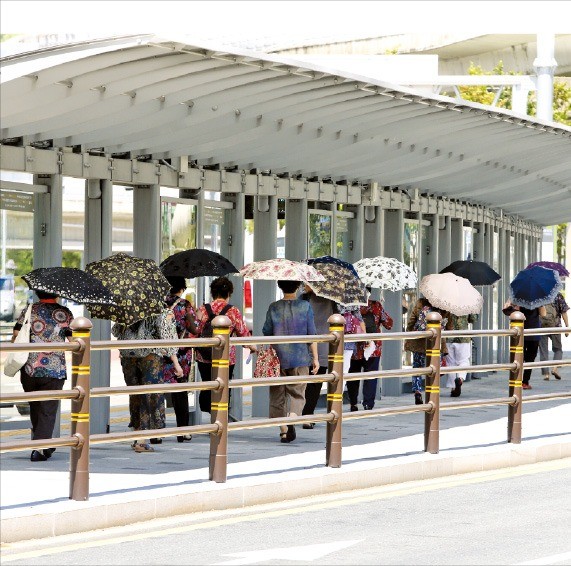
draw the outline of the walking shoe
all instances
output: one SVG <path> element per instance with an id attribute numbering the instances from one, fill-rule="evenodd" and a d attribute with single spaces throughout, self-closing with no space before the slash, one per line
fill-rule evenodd
<path id="1" fill-rule="evenodd" d="M 544 380 L 548 381 L 549 379 L 550 381 L 550 378 L 548 374 L 546 376 L 545 374 Z"/>
<path id="2" fill-rule="evenodd" d="M 553 376 L 554 376 L 556 380 L 561 380 L 561 376 L 558 372 L 554 370 L 554 371 L 551 372 Z"/>
<path id="3" fill-rule="evenodd" d="M 56 448 L 47 448 L 49 449 L 44 449 L 42 450 L 43 454 L 46 458 L 46 459 L 51 457 L 53 453 L 54 451 L 55 453 Z"/>
<path id="4" fill-rule="evenodd" d="M 421 392 L 418 392 L 418 391 L 414 393 L 415 400 L 415 404 L 418 405 L 424 404 L 423 403 L 423 401 Z"/>
<path id="5" fill-rule="evenodd" d="M 136 443 L 134 447 L 133 446 L 134 451 L 138 453 L 147 452 L 154 452 L 154 448 L 149 444 L 142 444 Z"/>
<path id="6" fill-rule="evenodd" d="M 33 450 L 31 454 L 30 459 L 32 462 L 45 461 L 47 460 L 47 457 L 37 450 Z"/>
<path id="7" fill-rule="evenodd" d="M 151 438 L 150 441 L 151 444 L 161 444 L 163 440 L 161 439 L 163 438 Z"/>
<path id="8" fill-rule="evenodd" d="M 288 442 L 291 442 L 296 439 L 296 433 L 295 426 L 293 425 L 288 425 L 286 434 L 286 438 Z"/>
<path id="9" fill-rule="evenodd" d="M 302 426 L 303 429 L 313 429 L 315 425 L 315 423 L 304 423 Z"/>
<path id="10" fill-rule="evenodd" d="M 462 384 L 463 382 L 461 378 L 458 377 L 454 379 L 455 387 L 451 392 L 451 397 L 459 397 L 461 394 L 461 390 Z"/>
<path id="11" fill-rule="evenodd" d="M 358 411 L 358 406 L 356 405 L 351 405 L 350 407 L 350 411 L 353 412 Z"/>
<path id="12" fill-rule="evenodd" d="M 528 383 L 523 383 L 522 385 L 522 389 L 527 390 L 531 390 L 532 388 L 532 386 Z"/>
<path id="13" fill-rule="evenodd" d="M 372 410 L 373 408 L 373 406 L 365 405 L 364 403 L 363 408 L 365 410 Z"/>
<path id="14" fill-rule="evenodd" d="M 184 442 L 188 442 L 192 440 L 192 435 L 188 434 L 180 436 L 177 436 L 177 441 L 180 443 Z"/>

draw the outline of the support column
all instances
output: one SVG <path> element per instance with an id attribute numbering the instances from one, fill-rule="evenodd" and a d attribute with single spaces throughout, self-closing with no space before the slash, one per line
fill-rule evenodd
<path id="1" fill-rule="evenodd" d="M 487 292 L 487 301 L 484 302 L 485 316 L 484 327 L 493 330 L 496 318 L 493 301 L 495 288 L 500 286 L 497 281 L 493 286 L 488 287 Z M 493 245 L 495 229 L 493 224 L 489 223 L 484 223 L 485 229 L 485 238 L 484 236 L 485 250 L 484 260 L 494 269 L 493 249 Z M 493 363 L 493 342 L 492 338 L 486 338 L 485 342 L 487 346 L 483 352 L 482 362 L 488 364 Z"/>
<path id="2" fill-rule="evenodd" d="M 353 244 L 349 247 L 347 260 L 351 263 L 354 263 L 364 257 L 363 251 L 364 249 L 364 234 L 366 226 L 364 215 L 364 206 L 357 206 L 355 212 L 355 217 L 352 219 L 348 219 L 348 234 L 349 240 Z"/>
<path id="3" fill-rule="evenodd" d="M 363 258 L 374 257 L 381 255 L 386 255 L 384 251 L 384 234 L 385 212 L 380 205 L 375 207 L 371 207 L 374 211 L 374 221 L 368 221 L 363 207 L 359 207 L 363 209 L 363 235 L 362 256 Z M 358 261 L 359 257 L 354 260 Z"/>
<path id="4" fill-rule="evenodd" d="M 474 261 L 482 261 L 486 262 L 485 257 L 485 230 L 486 228 L 484 223 L 476 223 L 472 225 L 474 229 L 473 238 L 473 252 L 472 256 Z M 484 299 L 482 310 L 477 321 L 473 325 L 473 329 L 480 330 L 486 327 L 487 320 L 486 309 L 490 299 L 489 294 L 489 286 L 480 286 L 476 288 L 482 295 Z M 472 364 L 481 364 L 483 357 L 483 350 L 487 347 L 486 338 L 473 337 L 472 360 Z M 483 374 L 472 374 L 470 378 L 479 378 Z"/>
<path id="5" fill-rule="evenodd" d="M 426 219 L 430 221 L 431 225 L 427 227 L 427 238 L 425 242 L 422 242 L 422 250 L 424 254 L 423 259 L 423 265 L 425 265 L 425 274 L 438 273 L 443 266 L 439 268 L 439 239 L 440 231 L 438 227 L 439 223 L 439 217 L 435 214 L 431 215 L 426 215 Z"/>
<path id="6" fill-rule="evenodd" d="M 503 305 L 509 297 L 509 284 L 511 279 L 509 275 L 510 261 L 510 232 L 503 225 L 499 230 L 499 245 L 498 254 L 500 267 L 499 272 L 502 276 L 498 290 L 498 303 L 497 308 L 498 324 L 498 328 L 503 329 L 508 327 L 508 320 L 502 311 Z M 507 359 L 507 346 L 505 337 L 498 338 L 498 346 L 496 363 Z"/>
<path id="7" fill-rule="evenodd" d="M 34 194 L 34 257 L 33 268 L 62 266 L 62 214 L 63 194 L 62 175 L 58 174 L 51 175 L 35 175 L 33 183 L 49 186 L 48 194 Z"/>
<path id="8" fill-rule="evenodd" d="M 245 193 L 223 194 L 223 200 L 233 203 L 233 208 L 226 211 L 226 222 L 222 225 L 221 238 L 221 254 L 226 257 L 239 269 L 244 265 L 245 229 L 244 225 L 245 211 Z M 243 420 L 243 391 L 240 387 L 232 390 L 230 401 L 229 414 L 229 420 Z M 237 276 L 234 280 L 234 292 L 231 300 L 243 314 L 244 307 L 243 278 Z M 234 380 L 243 378 L 243 347 L 236 347 L 236 363 L 233 374 Z"/>
<path id="9" fill-rule="evenodd" d="M 100 180 L 94 179 L 87 181 L 85 201 L 85 223 L 84 232 L 85 236 L 84 257 L 85 264 L 105 258 L 112 254 L 112 182 L 108 180 Z M 91 386 L 96 387 L 110 387 L 110 374 L 111 352 L 106 350 L 91 352 Z M 109 432 L 110 426 L 110 397 L 104 397 L 91 399 L 91 434 L 101 434 Z M 92 319 L 91 339 L 96 340 L 111 340 L 111 320 Z"/>
<path id="10" fill-rule="evenodd" d="M 260 212 L 259 208 L 266 209 L 262 206 L 258 206 L 258 196 L 254 207 L 254 261 L 276 258 L 277 240 L 277 232 L 278 222 L 277 218 L 278 198 L 271 195 L 268 199 L 269 210 Z M 253 321 L 254 335 L 261 335 L 266 313 L 270 303 L 276 300 L 277 288 L 275 281 L 268 281 L 254 280 L 253 285 Z M 254 387 L 252 391 L 252 417 L 269 417 L 269 387 Z"/>
<path id="11" fill-rule="evenodd" d="M 439 243 L 438 247 L 439 265 L 439 270 L 449 265 L 452 261 L 451 257 L 451 218 L 447 216 L 439 217 Z"/>
<path id="12" fill-rule="evenodd" d="M 463 223 L 462 219 L 451 219 L 451 239 L 450 243 L 451 253 L 451 261 L 461 260 L 465 259 L 463 251 L 463 241 L 464 237 L 463 232 Z"/>
<path id="13" fill-rule="evenodd" d="M 286 228 L 285 233 L 285 257 L 294 261 L 302 261 L 308 257 L 308 253 L 307 249 L 308 243 L 308 203 L 307 199 L 291 200 L 286 198 L 285 207 Z"/>
<path id="14" fill-rule="evenodd" d="M 403 257 L 404 217 L 402 210 L 386 210 L 384 226 L 385 236 L 385 244 L 384 255 L 402 261 Z M 390 340 L 383 345 L 383 354 L 381 358 L 382 369 L 401 369 L 402 363 L 403 340 Z M 402 328 L 402 292 L 386 292 L 384 306 L 394 319 L 393 329 L 389 332 L 400 332 Z M 383 379 L 383 394 L 389 396 L 399 396 L 402 392 L 401 378 Z"/>
<path id="15" fill-rule="evenodd" d="M 156 184 L 145 187 L 135 187 L 133 193 L 133 250 L 134 256 L 141 258 L 150 259 L 160 263 L 160 245 L 161 241 L 160 224 L 161 213 L 160 206 L 160 186 Z"/>

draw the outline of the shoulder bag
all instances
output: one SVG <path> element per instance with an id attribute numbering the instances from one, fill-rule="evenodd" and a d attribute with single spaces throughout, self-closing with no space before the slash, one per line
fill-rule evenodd
<path id="1" fill-rule="evenodd" d="M 4 374 L 10 377 L 14 377 L 19 370 L 24 366 L 27 361 L 30 353 L 26 351 L 10 352 L 4 365 Z M 24 317 L 24 321 L 13 343 L 30 343 L 31 316 L 32 304 L 30 304 Z"/>

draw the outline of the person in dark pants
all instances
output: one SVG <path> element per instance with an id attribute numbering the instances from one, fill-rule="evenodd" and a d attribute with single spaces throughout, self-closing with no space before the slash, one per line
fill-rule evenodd
<path id="1" fill-rule="evenodd" d="M 392 329 L 393 325 L 393 319 L 383 307 L 381 302 L 368 298 L 368 306 L 360 306 L 360 312 L 364 320 L 367 333 L 376 333 L 381 332 L 381 326 L 388 330 Z M 349 373 L 357 373 L 375 371 L 379 369 L 382 352 L 382 341 L 376 339 L 373 350 L 367 360 L 366 355 L 366 348 L 369 343 L 359 342 L 356 345 L 356 351 L 351 360 Z M 363 409 L 370 410 L 374 408 L 378 378 L 368 379 L 363 381 Z M 348 391 L 352 400 L 356 401 L 358 394 L 359 381 L 347 382 Z M 367 291 L 371 294 L 371 287 L 367 287 Z"/>
<path id="2" fill-rule="evenodd" d="M 166 298 L 166 304 L 173 313 L 177 332 L 179 338 L 187 338 L 197 334 L 198 330 L 195 325 L 195 312 L 192 303 L 181 297 L 186 288 L 186 282 L 184 277 L 174 276 L 165 277 L 171 285 L 170 291 Z M 193 348 L 178 348 L 177 357 L 183 372 L 183 376 L 177 377 L 174 365 L 169 358 L 164 358 L 163 379 L 164 383 L 188 383 L 193 361 Z M 176 420 L 177 427 L 184 427 L 189 426 L 190 419 L 188 395 L 187 391 L 170 393 Z M 191 434 L 177 436 L 177 441 L 181 443 L 192 439 Z"/>
<path id="3" fill-rule="evenodd" d="M 238 308 L 229 304 L 228 302 L 233 292 L 233 283 L 226 277 L 220 277 L 213 280 L 210 286 L 212 301 L 210 305 L 213 315 L 218 316 L 222 311 L 231 320 L 230 335 L 235 336 L 246 337 L 251 335 Z M 201 381 L 211 381 L 212 361 L 204 358 L 198 349 L 195 353 Z M 206 306 L 202 305 L 196 313 L 198 335 L 201 334 L 209 318 Z M 202 412 L 211 412 L 211 390 L 201 390 L 199 396 L 199 405 Z M 232 379 L 236 360 L 236 346 L 230 346 L 229 355 L 229 379 Z M 253 346 L 246 346 L 253 354 L 258 350 Z"/>
<path id="4" fill-rule="evenodd" d="M 56 295 L 40 291 L 36 291 L 39 301 L 32 304 L 29 342 L 33 343 L 42 342 L 64 342 L 72 333 L 70 326 L 74 314 L 66 307 L 58 304 Z M 25 392 L 53 390 L 62 390 L 67 377 L 65 357 L 65 352 L 32 352 L 20 372 L 22 386 Z M 31 439 L 35 440 L 52 438 L 59 404 L 58 400 L 30 401 Z M 30 457 L 31 461 L 44 461 L 51 457 L 56 448 L 48 448 L 41 451 L 33 450 Z M 13 329 L 12 343 L 22 327 L 26 310 L 25 308 L 20 315 Z"/>
<path id="5" fill-rule="evenodd" d="M 329 324 L 328 320 L 331 315 L 338 312 L 337 304 L 329 299 L 315 295 L 310 285 L 306 283 L 305 285 L 304 292 L 300 295 L 300 299 L 309 301 L 312 307 L 315 325 L 317 334 L 329 334 Z M 322 383 L 307 383 L 305 391 L 305 404 L 302 411 L 302 415 L 310 415 L 314 414 L 319 398 L 322 387 Z M 317 374 L 327 374 L 328 366 L 329 343 L 317 343 L 319 367 Z M 314 429 L 314 423 L 307 423 L 303 424 L 303 429 Z M 307 372 L 311 371 L 310 367 Z"/>
<path id="6" fill-rule="evenodd" d="M 546 308 L 543 306 L 533 309 L 529 309 L 515 305 L 508 300 L 504 305 L 502 311 L 506 316 L 510 316 L 515 311 L 519 311 L 525 316 L 524 329 L 534 329 L 541 328 L 541 321 L 540 317 L 546 316 Z M 536 359 L 539 347 L 541 335 L 526 335 L 524 338 L 524 362 L 532 362 Z M 532 369 L 528 368 L 523 371 L 522 389 L 527 390 L 531 389 L 530 380 Z"/>

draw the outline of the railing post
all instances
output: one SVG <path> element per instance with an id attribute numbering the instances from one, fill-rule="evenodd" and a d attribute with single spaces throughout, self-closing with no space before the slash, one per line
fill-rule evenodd
<path id="1" fill-rule="evenodd" d="M 342 424 L 343 402 L 343 361 L 344 339 L 344 324 L 345 320 L 343 316 L 339 314 L 334 314 L 328 318 L 329 328 L 329 332 L 337 336 L 337 342 L 329 344 L 328 367 L 329 373 L 334 372 L 339 376 L 336 381 L 328 383 L 327 390 L 327 413 L 333 412 L 338 416 L 335 420 L 327 423 L 326 454 L 326 466 L 331 467 L 341 467 L 342 457 Z"/>
<path id="2" fill-rule="evenodd" d="M 425 412 L 425 430 L 424 435 L 425 447 L 425 451 L 434 454 L 439 453 L 439 417 L 440 395 L 441 340 L 441 326 L 442 316 L 436 312 L 432 312 L 427 315 L 427 329 L 435 331 L 433 337 L 427 339 L 426 360 L 427 367 L 432 367 L 433 371 L 431 375 L 426 376 L 425 381 L 425 403 L 431 402 L 434 408 L 429 412 Z"/>
<path id="3" fill-rule="evenodd" d="M 524 356 L 523 358 L 524 336 L 523 332 L 524 328 L 525 315 L 518 311 L 514 311 L 510 316 L 510 330 L 515 328 L 519 330 L 518 335 L 510 337 L 510 363 L 517 363 L 518 367 L 515 371 L 511 371 L 509 377 L 509 386 L 508 393 L 510 397 L 515 396 L 517 400 L 515 405 L 508 405 L 508 442 L 521 444 L 522 422 L 522 384 Z"/>
<path id="4" fill-rule="evenodd" d="M 70 457 L 70 493 L 69 498 L 78 501 L 84 501 L 89 499 L 89 471 L 90 449 L 90 346 L 92 322 L 84 317 L 78 317 L 72 321 L 71 326 L 73 339 L 83 344 L 84 348 L 77 352 L 72 352 L 72 388 L 79 387 L 84 391 L 84 395 L 78 399 L 71 402 L 71 436 L 77 435 L 80 440 L 79 446 L 71 448 Z"/>
<path id="5" fill-rule="evenodd" d="M 212 320 L 213 336 L 222 338 L 221 345 L 213 348 L 212 359 L 212 381 L 218 381 L 223 386 L 216 390 L 212 390 L 211 413 L 211 424 L 219 424 L 219 433 L 210 433 L 209 479 L 219 483 L 226 483 L 227 471 L 227 439 L 228 435 L 229 377 L 229 338 L 231 322 L 227 316 L 217 316 Z"/>

